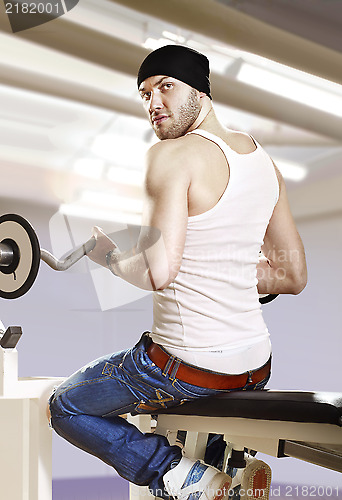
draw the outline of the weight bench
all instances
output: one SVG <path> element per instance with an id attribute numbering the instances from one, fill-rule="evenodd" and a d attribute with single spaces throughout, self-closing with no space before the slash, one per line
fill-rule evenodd
<path id="1" fill-rule="evenodd" d="M 183 452 L 189 457 L 203 458 L 209 433 L 222 434 L 228 444 L 226 454 L 233 449 L 239 451 L 245 448 L 277 457 L 292 457 L 337 471 L 342 472 L 342 393 L 260 390 L 258 391 L 238 391 L 223 394 L 219 396 L 201 399 L 172 408 L 158 411 L 157 423 L 155 432 L 167 436 L 171 444 L 174 444 L 178 430 L 188 431 Z M 151 432 L 151 416 L 147 415 L 129 416 L 129 421 L 136 424 L 143 432 Z M 138 487 L 131 484 L 130 489 L 131 500 L 148 496 L 147 487 Z"/>

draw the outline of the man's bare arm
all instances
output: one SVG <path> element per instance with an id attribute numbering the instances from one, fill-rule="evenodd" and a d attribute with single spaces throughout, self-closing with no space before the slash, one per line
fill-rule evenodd
<path id="1" fill-rule="evenodd" d="M 188 200 L 187 195 L 190 182 L 185 155 L 175 141 L 164 141 L 153 146 L 147 154 L 147 159 L 142 227 L 137 244 L 130 251 L 122 252 L 102 233 L 96 230 L 97 244 L 93 252 L 88 255 L 94 261 L 104 266 L 109 265 L 110 269 L 118 276 L 138 287 L 148 290 L 155 290 L 165 288 L 177 275 L 180 267 L 185 241 L 188 212 Z M 112 250 L 109 260 L 104 257 Z"/>
<path id="2" fill-rule="evenodd" d="M 262 251 L 267 260 L 259 263 L 257 267 L 258 289 L 259 293 L 279 293 L 298 294 L 303 290 L 307 282 L 307 271 L 304 247 L 291 213 L 288 200 L 284 181 L 279 171 L 277 172 L 280 188 L 279 199 L 269 223 L 265 236 Z"/>

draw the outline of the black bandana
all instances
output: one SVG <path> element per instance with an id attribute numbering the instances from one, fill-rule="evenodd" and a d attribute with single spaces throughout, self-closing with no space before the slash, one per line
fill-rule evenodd
<path id="1" fill-rule="evenodd" d="M 212 98 L 210 94 L 209 67 L 209 62 L 206 56 L 188 47 L 177 45 L 167 45 L 152 52 L 145 58 L 141 65 L 138 73 L 137 84 L 139 89 L 142 82 L 151 76 L 162 75 L 173 77 L 185 83 L 201 92 L 206 93 L 210 99 Z"/>

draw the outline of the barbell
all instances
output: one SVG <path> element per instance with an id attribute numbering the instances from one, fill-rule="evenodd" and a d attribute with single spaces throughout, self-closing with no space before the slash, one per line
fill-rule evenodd
<path id="1" fill-rule="evenodd" d="M 63 271 L 67 270 L 95 247 L 96 241 L 93 236 L 85 243 L 78 248 L 69 253 L 63 260 L 59 260 L 48 251 L 40 248 L 38 238 L 31 224 L 22 216 L 15 214 L 5 214 L 0 217 L 0 297 L 7 299 L 15 299 L 25 294 L 32 286 L 37 276 L 41 259 L 53 269 L 59 271 Z M 275 299 L 278 294 L 264 294 L 259 296 L 259 303 L 265 304 Z"/>
<path id="2" fill-rule="evenodd" d="M 87 242 L 67 255 L 63 260 L 59 260 L 46 250 L 40 248 L 38 238 L 32 226 L 26 219 L 19 215 L 15 214 L 5 214 L 0 217 L 0 297 L 8 299 L 15 299 L 25 294 L 32 286 L 37 276 L 41 259 L 51 267 L 51 268 L 58 271 L 62 271 L 66 270 L 88 253 L 95 247 L 96 242 L 94 237 L 90 238 Z"/>

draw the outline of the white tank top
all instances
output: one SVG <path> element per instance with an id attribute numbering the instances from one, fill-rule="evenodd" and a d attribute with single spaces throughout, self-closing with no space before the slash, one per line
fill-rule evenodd
<path id="1" fill-rule="evenodd" d="M 220 138 L 203 130 L 197 129 L 190 133 L 196 133 L 213 142 L 222 150 L 229 166 L 229 182 L 223 194 L 215 206 L 206 212 L 188 218 L 186 238 L 181 266 L 177 277 L 167 288 L 153 293 L 153 323 L 151 335 L 153 341 L 163 346 L 170 353 L 189 363 L 211 370 L 224 373 L 240 373 L 257 368 L 267 361 L 271 350 L 268 330 L 264 321 L 258 297 L 256 271 L 260 250 L 267 227 L 279 195 L 279 186 L 274 166 L 270 158 L 255 140 L 256 150 L 247 154 L 240 154 L 234 151 Z"/>

